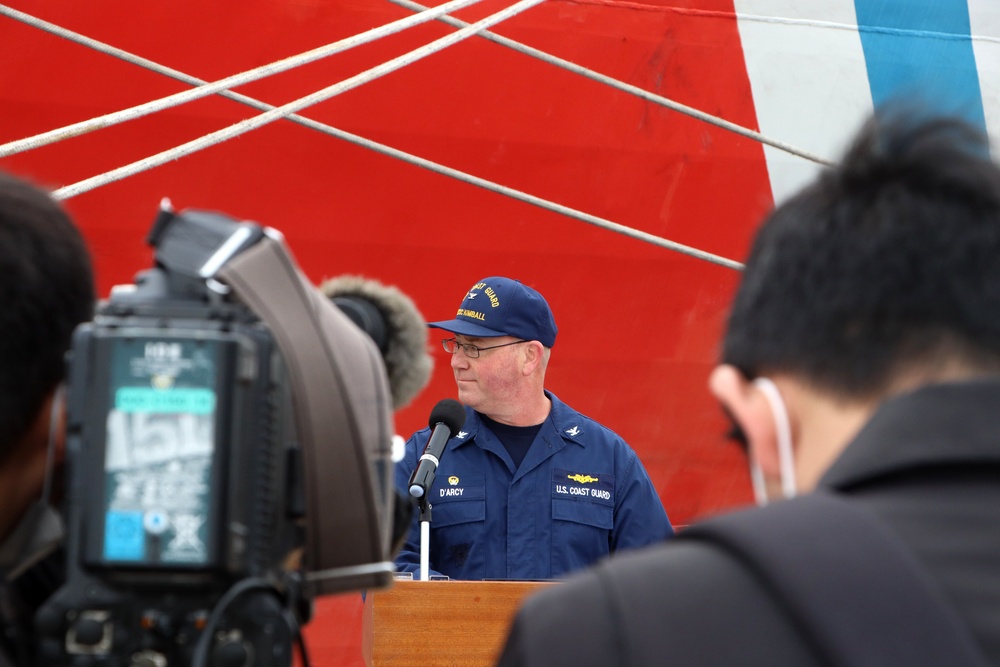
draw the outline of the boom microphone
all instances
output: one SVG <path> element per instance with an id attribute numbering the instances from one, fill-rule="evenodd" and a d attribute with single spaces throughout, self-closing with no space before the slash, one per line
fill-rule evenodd
<path id="1" fill-rule="evenodd" d="M 428 335 L 426 322 L 411 299 L 396 288 L 357 276 L 341 276 L 324 281 L 319 288 L 350 319 L 370 336 L 380 350 L 386 367 L 394 409 L 400 409 L 410 402 L 429 382 L 433 361 L 426 351 Z"/>
<path id="2" fill-rule="evenodd" d="M 425 496 L 432 486 L 435 474 L 446 443 L 453 433 L 458 431 L 465 423 L 465 411 L 461 404 L 453 399 L 443 399 L 437 403 L 431 412 L 429 420 L 429 425 L 432 430 L 431 435 L 415 470 L 410 479 L 409 486 L 410 495 L 415 498 L 421 498 Z"/>

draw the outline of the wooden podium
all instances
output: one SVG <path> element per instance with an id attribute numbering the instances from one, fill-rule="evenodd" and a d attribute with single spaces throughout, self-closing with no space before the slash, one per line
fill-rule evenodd
<path id="1" fill-rule="evenodd" d="M 551 582 L 491 581 L 419 581 L 397 580 L 390 589 L 368 593 L 364 605 L 362 650 L 366 667 L 493 667 L 508 634 L 509 626 L 524 597 Z"/>

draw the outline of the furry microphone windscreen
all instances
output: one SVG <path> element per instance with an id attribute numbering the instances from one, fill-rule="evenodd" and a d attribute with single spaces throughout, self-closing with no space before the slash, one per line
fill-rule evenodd
<path id="1" fill-rule="evenodd" d="M 382 354 L 388 376 L 394 408 L 398 410 L 408 404 L 429 382 L 433 361 L 427 351 L 428 329 L 425 320 L 411 299 L 397 288 L 358 276 L 338 276 L 324 281 L 319 287 L 322 293 L 332 300 L 350 319 L 372 337 Z"/>

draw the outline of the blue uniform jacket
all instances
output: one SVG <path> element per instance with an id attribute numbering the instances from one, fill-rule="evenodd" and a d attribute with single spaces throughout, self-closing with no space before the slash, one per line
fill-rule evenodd
<path id="1" fill-rule="evenodd" d="M 429 571 L 464 580 L 499 579 L 551 579 L 590 565 L 610 552 L 654 543 L 674 534 L 658 495 L 635 452 L 616 433 L 577 412 L 546 391 L 552 402 L 551 411 L 517 470 L 501 442 L 481 422 L 477 413 L 467 407 L 464 427 L 448 441 L 428 497 L 432 506 Z M 404 458 L 396 465 L 395 482 L 401 493 L 408 496 L 408 482 L 431 433 L 427 427 L 413 435 L 406 444 Z M 420 527 L 416 516 L 396 563 L 400 571 L 418 572 L 420 559 Z"/>

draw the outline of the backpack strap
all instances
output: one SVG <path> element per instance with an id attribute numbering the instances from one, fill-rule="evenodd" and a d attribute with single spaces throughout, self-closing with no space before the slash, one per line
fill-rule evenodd
<path id="1" fill-rule="evenodd" d="M 728 552 L 755 574 L 804 633 L 823 663 L 838 667 L 882 667 L 886 665 L 984 667 L 989 664 L 966 623 L 951 606 L 930 575 L 902 541 L 869 510 L 829 493 L 815 493 L 769 506 L 766 512 L 753 510 L 721 516 L 684 530 L 679 537 L 709 542 Z"/>

